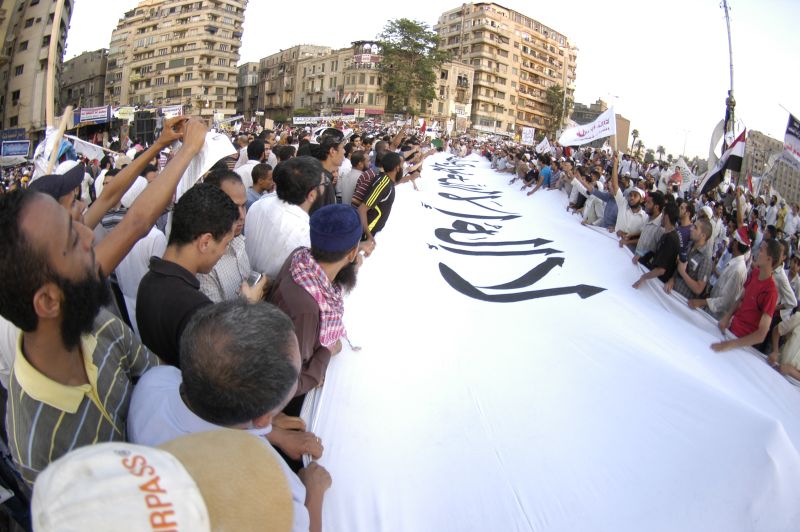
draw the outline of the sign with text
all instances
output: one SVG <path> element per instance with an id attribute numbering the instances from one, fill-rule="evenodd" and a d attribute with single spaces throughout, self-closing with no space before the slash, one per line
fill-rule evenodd
<path id="1" fill-rule="evenodd" d="M 3 157 L 16 156 L 21 156 L 26 157 L 29 155 L 31 142 L 28 140 L 23 140 L 19 141 L 6 141 L 2 142 L 2 146 L 1 153 Z"/>
<path id="2" fill-rule="evenodd" d="M 521 140 L 522 144 L 531 146 L 535 143 L 534 137 L 535 139 L 535 128 L 529 127 L 523 127 L 521 134 Z"/>
<path id="3" fill-rule="evenodd" d="M 80 108 L 79 123 L 104 123 L 110 120 L 110 106 L 104 106 L 102 107 Z"/>
<path id="4" fill-rule="evenodd" d="M 575 127 L 569 128 L 564 131 L 558 141 L 563 146 L 573 146 L 586 144 L 598 139 L 616 135 L 616 119 L 613 106 L 601 114 L 594 122 L 584 125 L 579 125 Z"/>

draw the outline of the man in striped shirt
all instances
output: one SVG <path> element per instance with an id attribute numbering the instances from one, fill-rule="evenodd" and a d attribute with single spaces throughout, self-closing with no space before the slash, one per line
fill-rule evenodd
<path id="1" fill-rule="evenodd" d="M 134 380 L 149 367 L 158 364 L 158 359 L 137 341 L 128 327 L 101 307 L 110 300 L 109 290 L 94 254 L 92 230 L 75 220 L 51 196 L 33 191 L 19 191 L 0 198 L 0 313 L 23 331 L 17 342 L 14 366 L 10 377 L 6 424 L 12 456 L 24 480 L 30 485 L 48 464 L 74 448 L 102 441 L 124 441 L 128 404 Z"/>
<path id="2" fill-rule="evenodd" d="M 395 198 L 394 185 L 403 178 L 403 159 L 399 154 L 392 152 L 384 154 L 382 161 L 384 170 L 384 174 L 375 179 L 368 190 L 363 203 L 358 206 L 358 213 L 361 220 L 364 234 L 363 240 L 374 243 L 374 235 L 383 229 L 389 216 Z"/>

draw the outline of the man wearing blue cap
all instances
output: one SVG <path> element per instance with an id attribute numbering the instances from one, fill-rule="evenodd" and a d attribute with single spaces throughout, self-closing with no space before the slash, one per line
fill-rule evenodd
<path id="1" fill-rule="evenodd" d="M 310 218 L 310 248 L 299 247 L 288 257 L 272 286 L 267 300 L 280 308 L 292 319 L 298 339 L 302 361 L 302 365 L 295 399 L 285 411 L 290 415 L 296 415 L 302 402 L 302 397 L 310 390 L 322 384 L 330 357 L 340 352 L 346 332 L 343 323 L 343 294 L 355 287 L 357 271 L 360 264 L 359 243 L 362 233 L 362 225 L 356 209 L 349 205 L 335 204 L 320 208 Z M 296 412 L 291 411 L 293 406 L 298 407 Z"/>

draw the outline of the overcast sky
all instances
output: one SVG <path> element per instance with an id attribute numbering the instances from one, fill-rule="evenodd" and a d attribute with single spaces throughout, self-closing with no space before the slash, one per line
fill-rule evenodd
<path id="1" fill-rule="evenodd" d="M 669 154 L 681 155 L 685 139 L 687 155 L 707 157 L 710 135 L 717 122 L 724 117 L 725 98 L 729 87 L 729 69 L 725 22 L 719 0 L 674 0 L 670 2 L 635 0 L 574 0 L 568 3 L 507 0 L 499 4 L 523 13 L 566 35 L 578 48 L 576 101 L 588 104 L 600 97 L 615 104 L 617 112 L 631 120 L 631 128 L 638 129 L 647 148 L 663 144 Z M 795 26 L 800 19 L 800 0 L 732 0 L 732 24 L 736 113 L 746 126 L 782 140 L 788 117 L 781 104 L 800 116 L 800 33 Z M 264 0 L 251 0 L 246 10 L 241 62 L 252 61 L 302 42 L 342 48 L 355 40 L 374 38 L 390 18 L 408 17 L 433 25 L 441 13 L 462 4 L 458 1 L 430 0 L 405 0 L 397 2 L 329 1 L 279 2 Z M 108 47 L 112 30 L 123 13 L 139 3 L 135 0 L 76 0 L 67 42 L 66 59 L 88 50 Z"/>

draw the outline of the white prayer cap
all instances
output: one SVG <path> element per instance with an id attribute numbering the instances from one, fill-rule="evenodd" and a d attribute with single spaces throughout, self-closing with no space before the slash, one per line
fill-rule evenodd
<path id="1" fill-rule="evenodd" d="M 147 531 L 164 529 L 183 531 L 238 530 L 290 530 L 292 525 L 292 501 L 287 479 L 273 452 L 258 438 L 241 430 L 224 429 L 184 436 L 155 448 L 119 442 L 96 444 L 80 448 L 51 463 L 39 476 L 35 484 L 32 502 L 33 529 L 41 532 L 56 531 L 114 530 Z"/>

